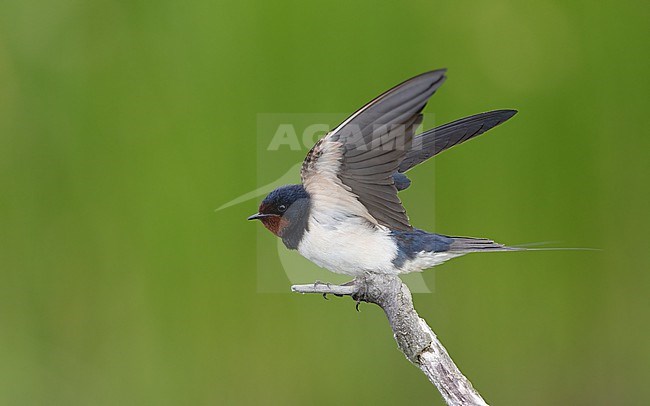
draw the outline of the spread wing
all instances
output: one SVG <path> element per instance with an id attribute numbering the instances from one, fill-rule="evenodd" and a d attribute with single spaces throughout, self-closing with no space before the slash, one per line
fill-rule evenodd
<path id="1" fill-rule="evenodd" d="M 303 185 L 314 201 L 314 206 L 322 209 L 343 210 L 346 214 L 363 217 L 372 223 L 399 230 L 411 230 L 406 212 L 397 196 L 397 190 L 392 176 L 410 149 L 414 131 L 422 120 L 421 112 L 429 99 L 445 81 L 445 69 L 425 73 L 408 80 L 384 93 L 367 104 L 329 133 L 311 149 L 303 163 L 301 174 Z"/>
<path id="2" fill-rule="evenodd" d="M 419 164 L 447 149 L 480 135 L 513 117 L 518 112 L 515 110 L 496 110 L 467 117 L 454 121 L 424 132 L 414 139 L 412 149 L 408 151 L 405 158 L 400 164 L 398 170 L 401 174 Z"/>

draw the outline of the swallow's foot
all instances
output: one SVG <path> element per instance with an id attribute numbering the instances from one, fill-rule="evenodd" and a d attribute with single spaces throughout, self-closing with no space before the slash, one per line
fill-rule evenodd
<path id="1" fill-rule="evenodd" d="M 328 287 L 329 288 L 331 288 L 331 284 L 328 282 L 322 282 L 318 280 L 316 280 L 313 285 L 315 289 L 316 288 L 320 285 L 324 285 Z M 329 300 L 327 297 L 327 293 L 323 293 L 322 295 L 325 300 Z"/>
<path id="2" fill-rule="evenodd" d="M 360 276 L 349 282 L 344 285 L 349 285 L 356 286 L 357 289 L 355 293 L 351 295 L 352 299 L 356 301 L 355 308 L 359 312 L 359 306 L 361 302 L 368 302 L 367 296 L 369 288 L 368 282 L 365 276 Z"/>
<path id="3" fill-rule="evenodd" d="M 315 288 L 320 285 L 324 285 L 328 287 L 329 288 L 331 288 L 331 284 L 328 282 L 322 282 L 318 280 L 316 280 L 313 285 L 314 287 Z"/>

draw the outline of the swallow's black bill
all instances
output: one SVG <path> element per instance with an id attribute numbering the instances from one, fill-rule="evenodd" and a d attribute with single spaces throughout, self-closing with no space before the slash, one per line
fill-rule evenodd
<path id="1" fill-rule="evenodd" d="M 256 213 L 257 214 L 252 215 L 247 218 L 247 220 L 255 220 L 270 217 L 275 216 L 274 214 L 270 214 Z"/>

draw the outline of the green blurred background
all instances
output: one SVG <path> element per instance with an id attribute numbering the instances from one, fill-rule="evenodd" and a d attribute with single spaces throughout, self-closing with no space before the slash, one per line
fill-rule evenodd
<path id="1" fill-rule="evenodd" d="M 282 2 L 147 1 L 11 0 L 0 2 L 0 405 L 38 405 L 443 404 L 439 394 L 397 349 L 381 309 L 366 304 L 356 313 L 351 300 L 259 292 L 258 268 L 282 276 L 282 267 L 256 261 L 256 245 L 275 247 L 273 235 L 256 236 L 260 225 L 244 221 L 257 207 L 256 199 L 215 213 L 214 208 L 259 186 L 255 151 L 268 135 L 255 133 L 258 113 L 348 113 L 391 86 L 430 68 L 448 67 L 448 80 L 426 109 L 441 123 L 493 108 L 517 108 L 521 112 L 507 124 L 412 171 L 415 186 L 401 195 L 413 222 L 419 227 L 449 234 L 485 236 L 510 244 L 557 240 L 561 246 L 602 248 L 600 252 L 560 251 L 466 256 L 422 275 L 435 293 L 414 295 L 417 310 L 430 323 L 459 366 L 489 402 L 498 405 L 642 405 L 650 403 L 649 207 L 648 58 L 648 2 L 468 1 L 382 4 L 374 1 Z M 277 161 L 277 178 L 296 162 Z"/>

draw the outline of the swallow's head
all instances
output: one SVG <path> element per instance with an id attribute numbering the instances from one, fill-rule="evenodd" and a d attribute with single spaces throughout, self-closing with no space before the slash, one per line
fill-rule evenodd
<path id="1" fill-rule="evenodd" d="M 279 237 L 283 237 L 287 229 L 294 225 L 303 224 L 306 220 L 309 213 L 309 196 L 302 185 L 286 185 L 273 190 L 260 204 L 258 213 L 248 217 L 248 220 L 260 220 L 266 228 Z"/>

